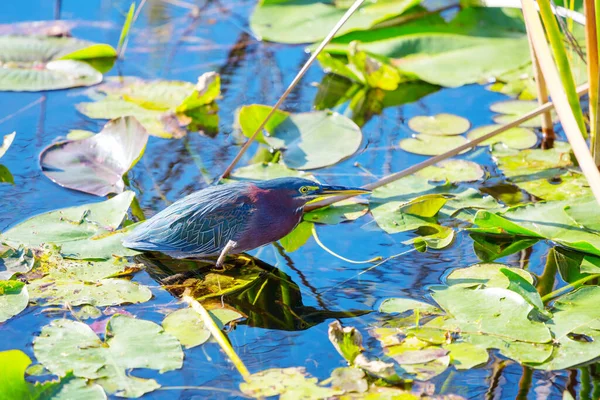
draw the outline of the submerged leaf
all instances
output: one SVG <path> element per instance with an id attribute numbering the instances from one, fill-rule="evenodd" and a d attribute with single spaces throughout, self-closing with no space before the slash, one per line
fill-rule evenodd
<path id="1" fill-rule="evenodd" d="M 33 349 L 37 359 L 49 370 L 56 375 L 63 376 L 70 370 L 75 376 L 93 380 L 100 385 L 110 394 L 126 397 L 137 397 L 161 387 L 154 379 L 139 378 L 126 373 L 128 369 L 146 368 L 165 372 L 181 368 L 183 360 L 183 353 L 180 345 L 176 338 L 164 332 L 160 326 L 152 322 L 132 318 L 120 315 L 114 315 L 107 326 L 106 340 L 104 342 L 84 323 L 63 319 L 53 321 L 42 329 L 41 333 L 34 341 Z"/>
<path id="2" fill-rule="evenodd" d="M 116 57 L 116 52 L 112 47 L 67 37 L 25 36 L 10 36 L 0 36 L 0 63 L 3 67 L 0 71 L 0 91 L 34 91 L 51 90 L 93 85 L 102 81 L 102 73 L 110 69 Z"/>
<path id="3" fill-rule="evenodd" d="M 431 116 L 418 116 L 411 118 L 408 122 L 409 128 L 418 133 L 439 136 L 448 136 L 459 135 L 467 131 L 470 126 L 470 122 L 465 118 L 451 114 L 444 113 Z"/>
<path id="4" fill-rule="evenodd" d="M 86 139 L 61 142 L 52 145 L 43 150 L 40 157 L 40 162 L 43 173 L 54 182 L 62 186 L 103 197 L 110 193 L 122 193 L 125 186 L 122 176 L 134 166 L 143 154 L 148 138 L 148 134 L 142 125 L 133 117 L 124 117 L 108 122 L 99 134 Z"/>
<path id="5" fill-rule="evenodd" d="M 471 161 L 455 159 L 449 159 L 423 169 L 415 173 L 417 176 L 428 179 L 430 181 L 447 181 L 453 183 L 476 181 L 484 177 L 484 169 L 478 164 Z"/>

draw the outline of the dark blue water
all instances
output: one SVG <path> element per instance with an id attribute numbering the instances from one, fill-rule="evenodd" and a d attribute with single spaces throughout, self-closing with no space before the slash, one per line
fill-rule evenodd
<path id="1" fill-rule="evenodd" d="M 196 2 L 201 9 L 199 19 L 191 18 L 184 2 L 148 0 L 133 29 L 124 61 L 109 73 L 195 82 L 200 74 L 214 70 L 220 72 L 223 85 L 220 105 L 220 132 L 214 139 L 193 133 L 181 141 L 151 138 L 145 155 L 130 174 L 131 183 L 147 216 L 166 206 L 164 199 L 172 201 L 203 187 L 225 169 L 243 141 L 232 129 L 235 108 L 252 103 L 273 104 L 308 56 L 303 47 L 262 43 L 253 38 L 247 23 L 254 1 L 228 1 Z M 301 250 L 285 255 L 270 245 L 252 253 L 289 276 L 300 288 L 302 307 L 314 307 L 307 314 L 326 315 L 295 331 L 240 325 L 227 335 L 251 373 L 273 367 L 302 366 L 319 379 L 327 379 L 332 369 L 346 364 L 327 340 L 328 314 L 345 310 L 375 310 L 383 299 L 394 296 L 421 297 L 427 293 L 427 285 L 439 283 L 442 275 L 451 268 L 467 266 L 478 261 L 473 252 L 471 239 L 461 233 L 451 248 L 442 252 L 416 253 L 401 242 L 411 235 L 388 235 L 379 229 L 369 215 L 349 224 L 318 227 L 321 240 L 334 251 L 350 259 L 361 260 L 409 252 L 359 276 L 366 265 L 349 264 L 324 252 L 312 239 Z M 0 231 L 21 220 L 41 212 L 101 200 L 96 197 L 60 188 L 42 175 L 38 166 L 38 155 L 43 148 L 72 129 L 99 130 L 104 122 L 86 119 L 73 105 L 86 100 L 83 89 L 42 93 L 0 93 L 0 135 L 17 131 L 16 141 L 1 162 L 14 174 L 16 186 L 0 185 Z M 361 185 L 425 159 L 397 149 L 398 140 L 411 135 L 405 121 L 413 115 L 449 112 L 467 117 L 475 126 L 492 123 L 488 105 L 505 97 L 476 86 L 441 90 L 413 104 L 387 109 L 363 126 L 364 144 L 358 155 L 336 166 L 314 174 L 325 183 Z M 213 343 L 186 351 L 183 369 L 162 374 L 136 370 L 133 375 L 155 377 L 164 388 L 144 397 L 160 399 L 225 398 L 236 395 L 241 377 Z M 515 363 L 503 363 L 494 355 L 487 366 L 466 372 L 447 371 L 435 379 L 436 392 L 459 394 L 469 398 L 517 398 L 523 369 Z M 63 0 L 59 18 L 79 21 L 72 32 L 76 37 L 116 45 L 129 2 L 116 0 Z M 39 309 L 29 308 L 26 312 L 0 326 L 0 350 L 21 348 L 33 358 L 31 342 L 42 326 L 61 315 L 41 314 Z M 0 5 L 0 23 L 54 19 L 56 10 L 53 0 L 4 1 Z M 125 307 L 137 317 L 160 322 L 166 311 L 182 307 L 145 272 L 135 276 L 138 281 L 153 286 L 154 299 L 144 305 Z M 560 398 L 567 383 L 568 372 L 548 373 L 534 372 L 529 391 L 520 395 L 535 398 Z M 290 111 L 309 111 L 323 74 L 319 66 L 313 66 L 283 107 Z M 343 321 L 359 328 L 366 337 L 366 348 L 378 349 L 366 331 L 383 316 L 373 313 Z M 529 256 L 529 271 L 540 274 L 548 247 L 540 242 Z M 468 153 L 464 157 L 490 166 L 490 160 L 484 149 Z M 520 265 L 522 253 L 501 260 L 515 266 Z M 246 165 L 253 153 L 252 149 L 239 165 Z M 371 175 L 353 166 L 358 161 Z"/>

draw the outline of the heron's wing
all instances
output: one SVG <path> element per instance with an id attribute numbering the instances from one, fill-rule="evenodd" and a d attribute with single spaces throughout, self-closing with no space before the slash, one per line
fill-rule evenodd
<path id="1" fill-rule="evenodd" d="M 128 247 L 144 250 L 150 250 L 198 256 L 219 254 L 229 240 L 235 240 L 249 228 L 250 218 L 255 210 L 253 202 L 245 195 L 237 191 L 233 192 L 218 190 L 207 191 L 205 190 L 191 195 L 173 204 L 144 223 L 134 230 L 124 243 Z"/>

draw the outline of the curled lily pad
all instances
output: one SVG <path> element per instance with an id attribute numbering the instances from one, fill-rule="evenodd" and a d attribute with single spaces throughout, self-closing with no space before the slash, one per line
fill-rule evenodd
<path id="1" fill-rule="evenodd" d="M 451 114 L 444 113 L 431 116 L 418 116 L 411 118 L 408 122 L 409 128 L 418 133 L 440 136 L 446 136 L 459 135 L 467 131 L 470 127 L 470 122 L 465 118 Z"/>
<path id="2" fill-rule="evenodd" d="M 311 211 L 304 214 L 303 219 L 307 221 L 324 224 L 336 224 L 348 221 L 353 221 L 365 215 L 368 211 L 368 206 L 351 199 L 339 202 L 327 207 Z"/>
<path id="3" fill-rule="evenodd" d="M 148 134 L 142 125 L 133 117 L 122 117 L 109 122 L 104 127 L 101 132 L 87 139 L 75 140 L 56 143 L 43 150 L 40 157 L 40 163 L 44 174 L 54 182 L 62 186 L 103 197 L 110 193 L 122 193 L 125 186 L 122 176 L 134 166 L 143 154 L 148 138 Z"/>
<path id="4" fill-rule="evenodd" d="M 9 319 L 18 314 L 26 308 L 29 301 L 29 295 L 24 283 L 19 281 L 0 281 L 0 323 Z"/>
<path id="5" fill-rule="evenodd" d="M 480 179 L 484 176 L 484 170 L 480 165 L 474 162 L 465 160 L 449 159 L 425 168 L 417 172 L 416 175 L 427 179 L 431 181 L 446 181 L 454 183 L 476 181 Z"/>
<path id="6" fill-rule="evenodd" d="M 478 144 L 478 146 L 489 146 L 500 142 L 513 149 L 528 149 L 536 145 L 538 139 L 536 134 L 532 130 L 521 127 L 515 127 L 517 128 L 512 128 L 489 139 Z M 467 135 L 468 140 L 474 140 L 491 132 L 500 127 L 500 125 L 487 125 L 472 129 Z"/>
<path id="7" fill-rule="evenodd" d="M 463 136 L 437 136 L 426 134 L 417 134 L 411 138 L 400 140 L 399 147 L 404 150 L 411 153 L 431 156 L 438 155 L 453 149 L 468 142 Z M 470 150 L 468 149 L 463 151 L 463 153 Z"/>
<path id="8" fill-rule="evenodd" d="M 99 384 L 110 394 L 125 397 L 139 397 L 161 386 L 153 379 L 146 379 L 133 376 L 127 371 L 131 369 L 142 368 L 157 370 L 161 373 L 181 368 L 183 361 L 183 354 L 181 346 L 175 337 L 163 331 L 161 327 L 153 322 L 136 319 L 120 315 L 116 315 L 109 320 L 104 342 L 99 338 L 88 325 L 80 322 L 63 319 L 53 321 L 42 329 L 41 333 L 34 341 L 33 349 L 37 359 L 50 371 L 59 376 L 64 376 L 70 370 L 75 376 L 90 379 Z"/>
<path id="9" fill-rule="evenodd" d="M 311 222 L 303 221 L 295 227 L 293 231 L 289 233 L 284 237 L 280 239 L 280 243 L 286 252 L 293 252 L 301 248 L 308 240 L 312 235 L 313 223 Z"/>
<path id="10" fill-rule="evenodd" d="M 506 124 L 515 120 L 525 114 L 532 111 L 540 105 L 535 101 L 512 100 L 495 103 L 490 107 L 491 111 L 501 114 L 493 118 L 494 122 L 498 124 Z M 535 117 L 520 124 L 520 126 L 532 128 L 541 127 L 541 121 L 540 117 Z M 552 112 L 552 119 L 556 120 L 557 117 L 555 112 Z"/>
<path id="11" fill-rule="evenodd" d="M 125 116 L 134 116 L 151 135 L 166 138 L 180 138 L 187 133 L 186 129 L 215 131 L 218 126 L 217 106 L 214 102 L 220 91 L 220 77 L 212 71 L 199 77 L 197 84 L 179 81 L 144 81 L 140 79 L 128 77 L 117 80 L 111 80 L 107 83 L 97 87 L 90 97 L 97 101 L 76 104 L 78 111 L 91 118 L 100 119 L 113 119 Z"/>
<path id="12" fill-rule="evenodd" d="M 0 91 L 35 91 L 50 90 L 93 85 L 102 81 L 102 73 L 111 68 L 116 56 L 116 52 L 111 46 L 98 44 L 67 37 L 25 36 L 0 36 L 0 63 L 2 67 L 0 71 Z"/>

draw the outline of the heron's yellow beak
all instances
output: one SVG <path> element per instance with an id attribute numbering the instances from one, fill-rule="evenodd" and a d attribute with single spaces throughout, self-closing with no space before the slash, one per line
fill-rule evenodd
<path id="1" fill-rule="evenodd" d="M 320 195 L 357 195 L 370 193 L 371 191 L 366 189 L 353 187 L 323 185 L 321 190 Z"/>

